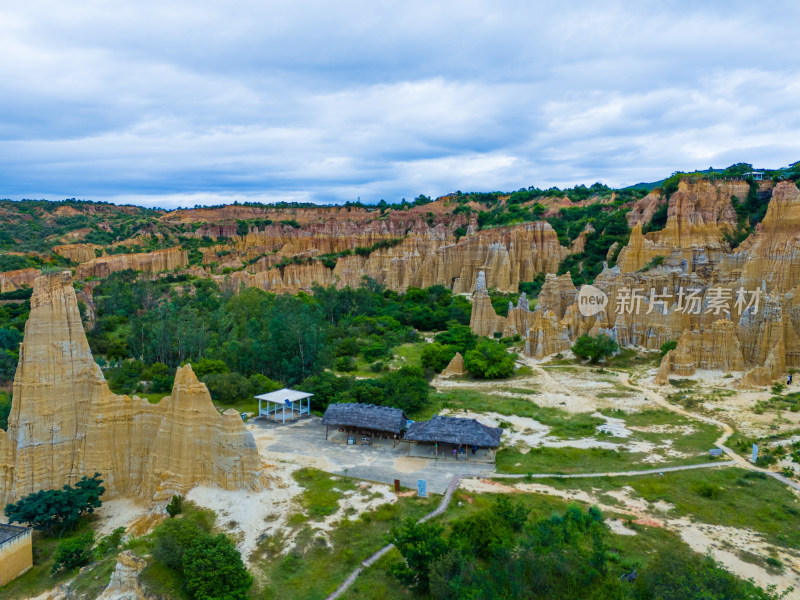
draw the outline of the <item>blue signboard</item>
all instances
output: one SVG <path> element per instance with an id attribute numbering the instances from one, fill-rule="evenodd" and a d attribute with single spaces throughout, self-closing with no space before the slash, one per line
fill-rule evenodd
<path id="1" fill-rule="evenodd" d="M 752 462 L 755 464 L 757 462 L 758 452 L 758 446 L 754 443 L 752 446 Z"/>
<path id="2" fill-rule="evenodd" d="M 418 497 L 425 498 L 427 497 L 426 486 L 426 480 L 422 479 L 418 479 Z"/>

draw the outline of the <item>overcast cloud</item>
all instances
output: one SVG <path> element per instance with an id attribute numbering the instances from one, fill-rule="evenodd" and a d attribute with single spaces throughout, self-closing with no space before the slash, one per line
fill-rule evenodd
<path id="1" fill-rule="evenodd" d="M 602 183 L 618 186 L 659 179 L 676 170 L 726 166 L 739 160 L 774 168 L 800 159 L 800 5 L 796 2 L 575 2 L 507 1 L 399 2 L 131 1 L 87 0 L 77 3 L 49 0 L 0 3 L 0 197 L 60 199 L 70 197 L 168 207 L 247 200 L 378 201 L 462 191 L 515 190 L 521 187 Z"/>

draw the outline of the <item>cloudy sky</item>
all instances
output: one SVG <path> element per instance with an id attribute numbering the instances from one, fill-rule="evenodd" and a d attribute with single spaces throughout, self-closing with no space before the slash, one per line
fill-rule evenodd
<path id="1" fill-rule="evenodd" d="M 0 2 L 0 197 L 61 199 L 71 197 L 169 207 L 240 200 L 377 201 L 462 191 L 510 190 L 601 181 L 616 186 L 660 179 L 676 170 L 693 170 L 743 161 L 774 168 L 800 159 L 800 3 L 716 1 L 439 1 L 335 2 L 243 0 L 127 0 L 26 0 Z"/>

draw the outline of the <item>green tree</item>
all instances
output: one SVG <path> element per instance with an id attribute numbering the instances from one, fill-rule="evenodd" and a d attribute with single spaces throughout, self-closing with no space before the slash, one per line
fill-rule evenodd
<path id="1" fill-rule="evenodd" d="M 433 342 L 425 346 L 421 355 L 421 363 L 424 368 L 432 368 L 434 371 L 439 372 L 446 368 L 455 355 L 457 351 L 454 346 L 445 345 L 438 342 Z"/>
<path id="2" fill-rule="evenodd" d="M 55 573 L 61 570 L 69 571 L 87 564 L 92 560 L 93 556 L 94 535 L 93 531 L 89 530 L 75 537 L 65 539 L 60 541 L 56 549 L 51 572 Z"/>
<path id="3" fill-rule="evenodd" d="M 192 367 L 193 371 L 198 378 L 201 378 L 208 374 L 228 373 L 230 370 L 224 361 L 220 360 L 205 358 L 201 358 L 201 359 L 192 363 Z"/>
<path id="4" fill-rule="evenodd" d="M 595 364 L 602 358 L 609 357 L 618 351 L 618 343 L 606 334 L 600 334 L 595 337 L 585 334 L 578 338 L 572 347 L 573 353 L 580 358 L 589 359 L 591 363 Z"/>
<path id="5" fill-rule="evenodd" d="M 206 384 L 213 399 L 218 402 L 225 404 L 232 404 L 249 399 L 254 396 L 253 387 L 249 379 L 238 373 L 211 373 L 203 377 L 201 381 Z"/>
<path id="6" fill-rule="evenodd" d="M 181 495 L 173 495 L 170 501 L 166 507 L 166 512 L 169 514 L 170 518 L 174 518 L 178 514 L 180 514 L 182 510 L 182 506 L 183 498 Z"/>
<path id="7" fill-rule="evenodd" d="M 670 340 L 661 345 L 660 350 L 660 355 L 663 357 L 670 351 L 677 348 L 677 340 Z"/>
<path id="8" fill-rule="evenodd" d="M 507 352 L 506 347 L 494 340 L 485 339 L 480 341 L 475 349 L 467 352 L 464 356 L 465 367 L 467 371 L 476 377 L 486 379 L 495 379 L 508 377 L 513 373 L 517 354 Z"/>
<path id="9" fill-rule="evenodd" d="M 254 578 L 245 570 L 240 554 L 232 542 L 223 533 L 216 536 L 204 536 L 185 552 L 183 559 L 183 567 L 186 589 L 195 600 L 245 600 Z"/>
<path id="10" fill-rule="evenodd" d="M 403 557 L 403 561 L 392 565 L 391 572 L 404 584 L 424 594 L 429 589 L 429 570 L 434 561 L 443 556 L 449 548 L 443 536 L 443 527 L 435 523 L 418 523 L 412 518 L 408 518 L 400 525 L 392 528 L 387 538 L 398 550 Z"/>
<path id="11" fill-rule="evenodd" d="M 169 519 L 161 523 L 154 531 L 153 537 L 154 541 L 152 553 L 157 560 L 168 567 L 182 574 L 184 566 L 184 555 L 190 548 L 199 543 L 203 537 L 209 535 L 207 530 L 195 520 L 184 517 L 180 519 Z"/>
<path id="12" fill-rule="evenodd" d="M 58 529 L 59 535 L 65 531 L 74 528 L 83 515 L 90 513 L 102 505 L 100 497 L 105 491 L 100 474 L 96 473 L 92 478 L 82 477 L 74 486 L 64 485 L 61 490 L 41 490 L 6 506 L 4 511 L 10 523 L 17 522 L 24 523 L 38 530 L 46 531 L 52 535 Z"/>

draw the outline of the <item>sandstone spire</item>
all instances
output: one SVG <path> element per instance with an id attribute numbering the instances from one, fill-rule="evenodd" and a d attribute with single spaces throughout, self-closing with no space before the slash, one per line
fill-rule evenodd
<path id="1" fill-rule="evenodd" d="M 269 484 L 252 438 L 238 416 L 217 414 L 205 385 L 197 381 L 189 365 L 179 370 L 172 395 L 155 406 L 137 397 L 117 396 L 109 390 L 101 371 L 93 359 L 81 323 L 77 302 L 69 272 L 44 275 L 35 280 L 31 307 L 14 382 L 14 392 L 8 432 L 0 432 L 0 500 L 6 503 L 41 489 L 57 488 L 77 481 L 81 476 L 101 472 L 105 481 L 106 497 L 126 496 L 148 501 L 166 499 L 174 493 L 184 493 L 197 484 L 217 485 L 229 489 L 261 489 Z"/>

